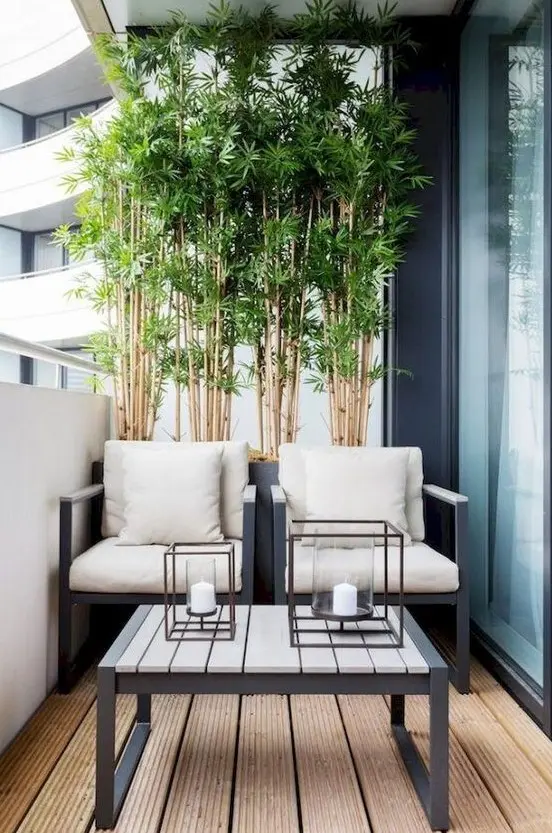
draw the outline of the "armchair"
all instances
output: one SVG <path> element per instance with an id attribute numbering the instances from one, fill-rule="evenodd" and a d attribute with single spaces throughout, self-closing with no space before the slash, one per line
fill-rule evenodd
<path id="1" fill-rule="evenodd" d="M 404 568 L 405 604 L 450 605 L 456 607 L 456 659 L 451 671 L 451 679 L 460 693 L 469 693 L 470 663 L 469 571 L 467 539 L 468 498 L 435 485 L 422 485 L 422 455 L 419 449 L 412 448 L 409 455 L 406 495 L 406 514 L 412 539 L 412 546 L 405 547 Z M 305 466 L 302 457 L 305 450 L 296 445 L 286 444 L 280 448 L 280 485 L 272 486 L 272 501 L 274 548 L 274 599 L 276 604 L 285 604 L 287 600 L 287 526 L 290 519 L 300 520 L 305 517 Z M 428 500 L 452 506 L 454 514 L 454 550 L 450 555 L 439 553 L 425 543 L 424 508 Z M 298 603 L 307 603 L 312 590 L 312 547 L 296 547 L 295 593 Z M 389 598 L 392 603 L 398 602 L 398 548 L 389 547 Z M 382 568 L 378 569 L 378 560 L 383 561 L 383 548 L 376 547 L 375 578 L 375 603 L 382 602 Z M 336 448 L 338 454 L 349 450 Z"/>
<path id="2" fill-rule="evenodd" d="M 63 693 L 69 691 L 74 677 L 74 667 L 71 659 L 72 637 L 72 607 L 79 604 L 162 604 L 164 599 L 163 558 L 166 545 L 117 546 L 117 536 L 123 525 L 121 441 L 110 441 L 106 443 L 104 463 L 94 463 L 92 473 L 93 484 L 60 498 L 59 629 L 58 662 L 58 688 Z M 237 577 L 236 575 L 237 603 L 251 604 L 253 599 L 253 576 L 256 502 L 256 487 L 248 484 L 248 452 L 247 443 L 223 443 L 221 485 L 221 524 L 224 537 L 235 544 Z M 89 514 L 89 548 L 79 553 L 73 553 L 73 520 L 76 507 L 86 503 Z M 223 581 L 218 589 L 220 598 L 225 601 L 227 589 Z M 177 601 L 184 602 L 183 592 Z"/>

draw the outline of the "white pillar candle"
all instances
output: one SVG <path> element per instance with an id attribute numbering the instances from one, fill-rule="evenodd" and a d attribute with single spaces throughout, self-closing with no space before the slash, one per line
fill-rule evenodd
<path id="1" fill-rule="evenodd" d="M 215 587 L 212 583 L 205 581 L 199 581 L 191 586 L 190 593 L 190 603 L 189 605 L 191 613 L 196 615 L 212 613 L 216 607 Z"/>
<path id="2" fill-rule="evenodd" d="M 343 616 L 352 616 L 357 614 L 357 589 L 354 585 L 344 582 L 334 586 L 333 591 L 333 600 L 332 607 L 334 615 Z"/>

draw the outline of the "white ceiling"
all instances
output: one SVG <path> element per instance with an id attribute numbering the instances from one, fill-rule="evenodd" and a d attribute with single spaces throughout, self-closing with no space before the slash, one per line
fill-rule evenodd
<path id="1" fill-rule="evenodd" d="M 109 17 L 113 29 L 117 32 L 124 32 L 127 25 L 135 26 L 163 24 L 169 20 L 171 11 L 184 11 L 193 22 L 202 22 L 213 0 L 102 0 L 76 0 L 72 1 L 78 10 L 82 20 L 88 21 L 85 27 L 97 31 L 94 21 L 99 19 L 98 7 L 103 6 Z M 440 15 L 449 15 L 455 4 L 455 0 L 398 0 L 395 9 L 396 14 L 405 16 Z M 304 9 L 305 0 L 281 0 L 275 3 L 278 13 L 283 17 L 290 17 L 295 13 Z M 266 0 L 231 0 L 233 5 L 245 7 L 253 11 L 260 11 L 266 4 Z M 382 0 L 359 0 L 359 5 L 375 13 Z"/>
<path id="2" fill-rule="evenodd" d="M 75 208 L 76 197 L 71 196 L 64 200 L 46 205 L 26 212 L 1 217 L 1 224 L 17 230 L 34 232 L 51 229 L 63 224 L 74 222 L 75 218 L 74 206 Z"/>
<path id="3" fill-rule="evenodd" d="M 11 88 L 0 91 L 0 104 L 5 104 L 29 115 L 34 115 L 68 107 L 99 99 L 111 97 L 112 91 L 103 81 L 101 69 L 91 47 L 68 61 L 43 74 Z"/>

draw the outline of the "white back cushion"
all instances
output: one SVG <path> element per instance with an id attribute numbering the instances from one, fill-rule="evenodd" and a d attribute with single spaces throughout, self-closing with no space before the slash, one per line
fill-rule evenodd
<path id="1" fill-rule="evenodd" d="M 104 485 L 105 493 L 101 535 L 105 538 L 118 536 L 124 524 L 123 505 L 123 485 L 122 452 L 124 447 L 138 445 L 155 452 L 155 448 L 162 447 L 166 450 L 177 449 L 182 446 L 189 448 L 214 447 L 222 449 L 221 494 L 221 528 L 225 538 L 241 539 L 243 532 L 243 494 L 249 479 L 248 470 L 248 444 L 244 442 L 189 443 L 150 442 L 110 440 L 105 443 L 104 456 Z"/>
<path id="2" fill-rule="evenodd" d="M 170 544 L 174 542 L 195 543 L 210 543 L 223 541 L 220 518 L 220 497 L 222 449 L 181 445 L 168 451 L 160 447 L 146 453 L 141 446 L 125 447 L 122 452 L 124 523 L 119 535 L 119 545 L 129 545 Z"/>
<path id="3" fill-rule="evenodd" d="M 404 544 L 410 544 L 405 513 L 407 468 L 409 455 L 408 449 L 402 448 L 386 449 L 386 454 L 376 453 L 368 455 L 362 449 L 352 448 L 348 454 L 334 454 L 331 449 L 305 451 L 306 491 L 306 519 L 311 520 L 387 520 L 404 532 Z M 381 533 L 381 525 L 356 524 L 330 525 L 326 530 L 323 524 L 321 530 L 340 536 L 340 529 L 346 534 Z M 351 548 L 366 546 L 366 539 L 352 537 L 346 541 Z M 319 546 L 330 543 L 331 539 L 319 538 Z M 383 543 L 382 539 L 376 539 L 376 543 Z"/>
<path id="4" fill-rule="evenodd" d="M 304 520 L 307 516 L 306 497 L 306 489 L 305 452 L 313 449 L 288 443 L 280 446 L 279 453 L 279 481 L 286 494 L 291 519 Z M 405 447 L 409 453 L 408 458 L 406 484 L 406 502 L 405 509 L 408 531 L 413 541 L 423 541 L 425 536 L 422 490 L 423 479 L 422 456 L 421 449 L 414 447 Z M 355 452 L 368 455 L 383 454 L 394 449 L 380 448 L 356 448 L 333 446 L 325 449 L 328 453 L 345 455 Z"/>

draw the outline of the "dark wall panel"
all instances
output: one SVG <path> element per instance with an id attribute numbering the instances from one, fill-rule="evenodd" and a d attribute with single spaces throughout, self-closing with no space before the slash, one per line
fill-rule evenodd
<path id="1" fill-rule="evenodd" d="M 417 51 L 406 56 L 407 66 L 397 72 L 395 82 L 398 92 L 410 106 L 412 121 L 418 132 L 416 149 L 425 172 L 433 178 L 433 184 L 415 197 L 422 213 L 407 244 L 407 254 L 396 278 L 394 348 L 396 367 L 409 371 L 411 376 L 401 375 L 390 381 L 392 414 L 389 445 L 420 445 L 424 456 L 425 480 L 445 486 L 456 486 L 456 406 L 455 345 L 456 341 L 455 218 L 454 158 L 455 154 L 455 117 L 457 93 L 458 45 L 457 24 L 453 19 L 424 19 L 408 21 L 418 45 Z"/>

